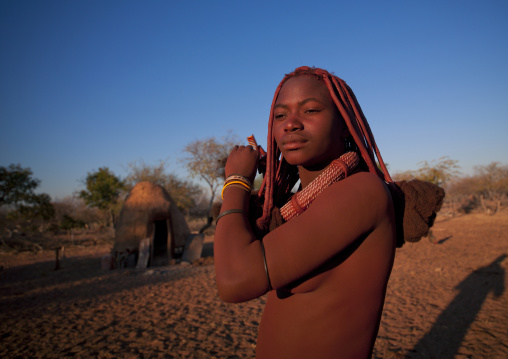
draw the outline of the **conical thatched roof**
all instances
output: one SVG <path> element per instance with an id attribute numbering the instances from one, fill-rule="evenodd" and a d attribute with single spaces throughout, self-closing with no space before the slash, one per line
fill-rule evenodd
<path id="1" fill-rule="evenodd" d="M 169 195 L 161 186 L 146 181 L 140 182 L 133 187 L 125 201 L 120 214 L 118 225 L 115 232 L 115 242 L 113 250 L 118 252 L 127 251 L 135 251 L 139 248 L 139 244 L 142 239 L 153 237 L 154 225 L 154 221 L 160 221 L 167 220 L 169 224 L 168 233 L 168 240 L 173 243 L 168 243 L 168 248 L 177 247 L 183 247 L 190 231 L 183 215 Z"/>

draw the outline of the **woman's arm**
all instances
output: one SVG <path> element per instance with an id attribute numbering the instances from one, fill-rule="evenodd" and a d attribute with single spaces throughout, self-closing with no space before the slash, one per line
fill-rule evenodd
<path id="1" fill-rule="evenodd" d="M 249 193 L 241 188 L 230 186 L 224 192 L 223 202 L 220 213 L 233 209 L 240 209 L 244 213 L 233 213 L 221 217 L 217 223 L 214 241 L 214 249 L 216 280 L 220 297 L 226 302 L 242 302 L 261 296 L 268 290 L 268 284 L 264 269 L 263 259 L 260 242 L 254 235 L 248 219 L 249 211 Z M 244 176 L 253 182 L 257 168 L 258 153 L 249 146 L 241 146 L 233 149 L 227 161 L 225 171 L 226 177 L 233 174 Z"/>
<path id="2" fill-rule="evenodd" d="M 306 212 L 268 234 L 264 239 L 266 257 L 271 283 L 274 288 L 280 288 L 309 273 L 343 250 L 357 239 L 372 232 L 383 221 L 390 220 L 392 211 L 391 198 L 384 184 L 377 176 L 367 173 L 359 173 L 331 186 L 318 196 Z M 246 215 L 235 213 L 221 218 L 217 225 L 214 247 L 216 275 L 220 295 L 223 300 L 231 302 L 246 301 L 260 296 L 268 290 L 268 281 L 266 276 L 260 242 L 255 238 Z M 231 209 L 241 209 L 248 213 L 248 194 L 240 188 L 228 188 L 225 192 L 221 212 Z M 230 169 L 245 170 L 249 159 L 248 152 L 236 150 L 230 157 L 235 164 L 239 158 L 242 165 L 231 165 Z M 229 171 L 226 165 L 226 174 L 233 174 Z"/>
<path id="3" fill-rule="evenodd" d="M 356 174 L 332 185 L 320 194 L 306 211 L 289 222 L 279 227 L 264 237 L 264 242 L 266 257 L 271 283 L 274 288 L 281 288 L 313 271 L 358 240 L 368 240 L 370 234 L 377 230 L 384 231 L 383 235 L 375 237 L 387 239 L 389 247 L 394 244 L 395 230 L 392 199 L 386 186 L 376 175 L 364 172 Z"/>

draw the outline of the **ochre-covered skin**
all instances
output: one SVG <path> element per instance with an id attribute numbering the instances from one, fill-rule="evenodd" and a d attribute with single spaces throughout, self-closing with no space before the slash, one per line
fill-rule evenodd
<path id="1" fill-rule="evenodd" d="M 264 239 L 266 258 L 273 290 L 269 294 L 260 327 L 257 348 L 257 358 L 361 358 L 370 356 L 379 324 L 387 282 L 392 266 L 395 247 L 395 230 L 392 203 L 388 190 L 378 177 L 369 173 L 358 173 L 326 189 L 313 203 L 306 212 L 268 234 Z M 250 300 L 266 293 L 268 286 L 264 269 L 260 244 L 251 233 L 250 226 L 241 213 L 224 216 L 219 222 L 215 238 L 216 273 L 220 296 L 226 301 L 235 302 Z M 235 207 L 237 203 L 245 201 L 244 190 L 230 189 L 236 191 L 225 198 L 222 210 Z"/>
<path id="2" fill-rule="evenodd" d="M 393 261 L 395 232 L 391 200 L 381 181 L 374 175 L 364 173 L 353 176 L 325 190 L 305 213 L 270 233 L 264 241 L 272 285 L 279 290 L 270 292 L 259 331 L 257 353 L 259 358 L 365 358 L 370 356 L 378 328 L 387 282 Z M 358 200 L 349 202 L 354 196 Z"/>
<path id="3" fill-rule="evenodd" d="M 269 276 L 273 289 L 269 292 L 265 309 L 259 330 L 256 354 L 258 358 L 370 358 L 380 321 L 387 283 L 393 262 L 396 236 L 393 203 L 385 183 L 378 175 L 368 172 L 359 172 L 326 188 L 312 203 L 305 212 L 268 233 L 263 239 Z M 310 77 L 288 79 L 281 89 L 276 102 L 273 130 L 275 139 L 289 165 L 297 165 L 301 183 L 304 188 L 320 174 L 331 161 L 345 151 L 344 139 L 348 134 L 322 82 Z M 221 213 L 230 209 L 242 209 L 245 213 L 233 213 L 221 217 L 216 228 L 214 246 L 216 277 L 220 297 L 226 302 L 241 302 L 256 298 L 266 293 L 269 287 L 264 267 L 261 243 L 254 235 L 248 219 L 249 194 L 241 188 L 231 186 L 225 189 Z M 258 152 L 248 145 L 234 148 L 226 162 L 225 175 L 238 174 L 253 180 L 257 169 Z"/>

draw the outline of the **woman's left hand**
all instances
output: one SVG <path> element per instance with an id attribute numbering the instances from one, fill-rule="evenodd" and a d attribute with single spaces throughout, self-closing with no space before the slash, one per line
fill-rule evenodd
<path id="1" fill-rule="evenodd" d="M 249 144 L 248 146 L 235 146 L 231 152 L 227 160 L 225 168 L 225 172 L 226 178 L 230 175 L 234 174 L 243 176 L 249 179 L 252 183 L 256 175 L 257 167 L 258 163 L 259 153 L 257 149 L 253 149 Z"/>

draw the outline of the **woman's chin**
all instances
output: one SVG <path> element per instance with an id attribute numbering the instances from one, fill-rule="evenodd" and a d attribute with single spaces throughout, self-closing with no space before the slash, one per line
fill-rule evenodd
<path id="1" fill-rule="evenodd" d="M 285 160 L 288 164 L 298 166 L 303 165 L 308 162 L 305 158 L 303 158 L 305 157 L 293 152 L 289 152 L 284 155 L 284 158 Z"/>

